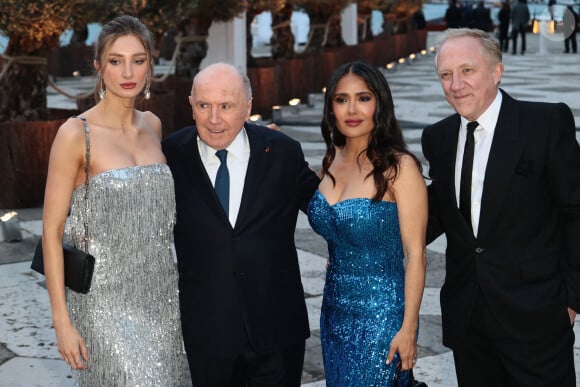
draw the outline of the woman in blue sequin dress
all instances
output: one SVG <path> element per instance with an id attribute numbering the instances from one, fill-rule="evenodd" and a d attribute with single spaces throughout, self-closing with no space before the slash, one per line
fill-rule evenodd
<path id="1" fill-rule="evenodd" d="M 419 162 L 407 149 L 395 116 L 391 93 L 385 78 L 377 69 L 362 62 L 354 62 L 342 66 L 332 75 L 327 90 L 321 131 L 328 148 L 323 160 L 320 186 L 309 203 L 308 216 L 313 229 L 328 241 L 329 257 L 321 314 L 321 337 L 327 386 L 394 386 L 396 378 L 399 386 L 409 385 L 411 377 L 409 370 L 415 365 L 419 310 L 424 287 L 425 271 L 425 236 L 427 217 L 427 194 Z"/>

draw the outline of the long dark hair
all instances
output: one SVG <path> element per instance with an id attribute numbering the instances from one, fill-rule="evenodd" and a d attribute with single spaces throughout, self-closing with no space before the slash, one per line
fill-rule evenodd
<path id="1" fill-rule="evenodd" d="M 329 176 L 335 185 L 335 177 L 328 171 L 336 155 L 336 147 L 343 147 L 346 142 L 345 136 L 338 130 L 333 110 L 333 101 L 338 83 L 346 74 L 352 74 L 361 78 L 376 98 L 376 109 L 374 113 L 374 127 L 371 133 L 367 148 L 358 156 L 365 154 L 372 164 L 373 168 L 366 177 L 373 176 L 376 192 L 372 200 L 377 201 L 381 200 L 389 188 L 389 184 L 397 177 L 399 170 L 399 158 L 403 153 L 411 156 L 422 171 L 421 164 L 415 156 L 409 152 L 403 138 L 402 132 L 395 115 L 392 95 L 386 79 L 382 73 L 375 67 L 363 62 L 357 61 L 342 65 L 331 76 L 326 91 L 321 130 L 327 149 L 322 162 L 322 173 Z M 388 169 L 393 171 L 385 178 L 385 173 Z"/>

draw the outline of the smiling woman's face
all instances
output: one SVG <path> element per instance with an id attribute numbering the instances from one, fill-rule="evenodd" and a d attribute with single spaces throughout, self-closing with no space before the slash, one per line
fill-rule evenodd
<path id="1" fill-rule="evenodd" d="M 336 121 L 336 125 L 338 129 L 347 139 L 351 138 L 355 138 L 363 136 L 368 138 L 374 128 L 374 116 L 376 109 L 376 97 L 362 78 L 351 73 L 347 73 L 338 81 L 333 99 L 332 106 Z"/>

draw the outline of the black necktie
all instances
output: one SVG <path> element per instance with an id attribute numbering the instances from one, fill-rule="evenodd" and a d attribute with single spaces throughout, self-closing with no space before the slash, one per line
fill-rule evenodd
<path id="1" fill-rule="evenodd" d="M 467 123 L 467 132 L 462 164 L 460 185 L 459 206 L 460 211 L 466 220 L 470 228 L 472 229 L 471 213 L 471 188 L 474 153 L 474 132 L 479 124 L 476 120 L 471 122 Z"/>
<path id="2" fill-rule="evenodd" d="M 218 169 L 215 182 L 215 191 L 222 206 L 226 215 L 228 215 L 229 207 L 229 172 L 227 166 L 227 150 L 223 149 L 216 152 L 215 155 L 219 158 L 221 163 Z"/>

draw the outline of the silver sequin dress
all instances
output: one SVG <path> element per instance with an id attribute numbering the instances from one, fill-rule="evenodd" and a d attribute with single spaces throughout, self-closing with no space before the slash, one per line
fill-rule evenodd
<path id="1" fill-rule="evenodd" d="M 68 290 L 67 299 L 72 320 L 86 342 L 89 353 L 88 370 L 73 372 L 78 386 L 180 386 L 183 372 L 183 358 L 176 269 L 174 263 L 172 249 L 175 214 L 174 187 L 171 172 L 165 163 L 106 171 L 91 178 L 88 199 L 89 252 L 95 256 L 96 262 L 90 293 L 83 295 Z M 84 185 L 73 191 L 71 210 L 65 233 L 79 248 L 83 246 L 85 210 Z"/>
<path id="2" fill-rule="evenodd" d="M 366 198 L 352 198 L 330 205 L 320 192 L 316 190 L 308 206 L 308 218 L 314 230 L 327 240 L 329 251 L 329 262 L 323 296 L 320 326 L 326 384 L 330 387 L 378 387 L 407 386 L 409 382 L 409 371 L 397 371 L 398 358 L 388 366 L 386 360 L 392 339 L 401 327 L 404 314 L 404 261 L 396 203 L 383 201 L 374 202 Z"/>

